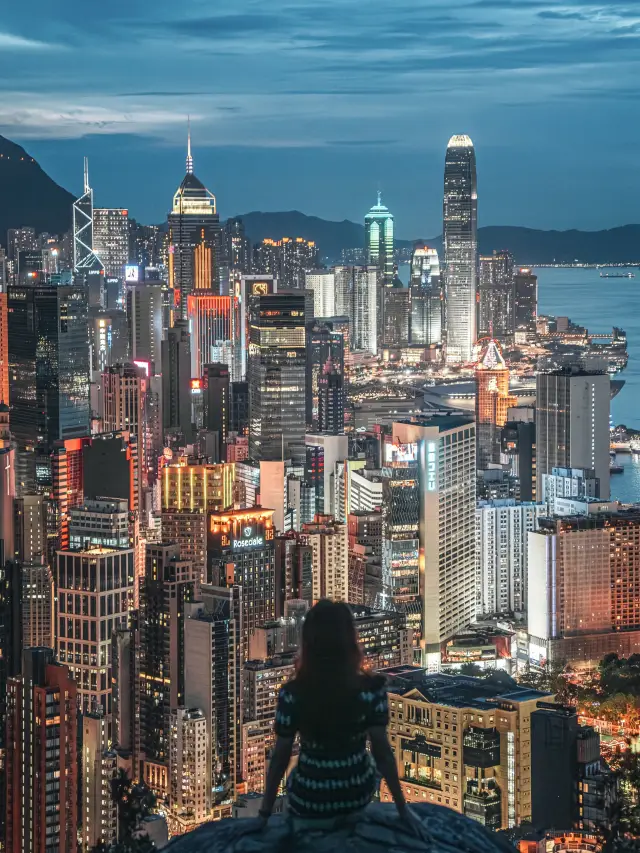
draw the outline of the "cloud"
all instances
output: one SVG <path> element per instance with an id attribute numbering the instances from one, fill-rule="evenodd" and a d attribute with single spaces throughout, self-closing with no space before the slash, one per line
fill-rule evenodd
<path id="1" fill-rule="evenodd" d="M 223 39 L 236 35 L 244 35 L 257 32 L 271 31 L 282 28 L 286 21 L 274 15 L 257 14 L 232 14 L 198 18 L 189 18 L 161 23 L 158 26 L 170 33 L 180 33 L 199 38 L 216 39 Z"/>
<path id="2" fill-rule="evenodd" d="M 577 20 L 584 21 L 591 20 L 589 16 L 577 11 L 573 12 L 569 11 L 558 11 L 545 9 L 537 13 L 539 18 L 550 20 Z"/>
<path id="3" fill-rule="evenodd" d="M 46 42 L 26 38 L 13 34 L 5 32 L 0 32 L 0 50 L 5 49 L 9 50 L 28 51 L 48 50 L 59 46 L 53 45 Z"/>

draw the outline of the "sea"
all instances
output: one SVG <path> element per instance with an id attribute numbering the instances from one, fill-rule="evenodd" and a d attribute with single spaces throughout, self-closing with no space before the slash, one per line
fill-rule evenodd
<path id="1" fill-rule="evenodd" d="M 594 333 L 608 333 L 615 325 L 627 333 L 629 360 L 627 367 L 616 378 L 625 380 L 625 385 L 611 404 L 611 421 L 613 425 L 624 424 L 630 428 L 640 429 L 640 310 L 640 269 L 635 269 L 636 278 L 602 279 L 598 269 L 575 268 L 537 268 L 538 284 L 538 313 L 569 317 L 572 321 Z M 640 456 L 628 454 L 618 454 L 615 463 L 624 466 L 624 473 L 611 475 L 611 498 L 626 502 L 640 502 Z"/>

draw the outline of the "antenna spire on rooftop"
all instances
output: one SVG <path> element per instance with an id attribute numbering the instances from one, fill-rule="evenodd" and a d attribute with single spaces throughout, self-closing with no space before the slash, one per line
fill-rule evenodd
<path id="1" fill-rule="evenodd" d="M 186 170 L 187 174 L 193 174 L 193 159 L 191 151 L 191 140 L 190 119 L 190 115 L 188 118 L 188 136 L 187 149 L 186 166 Z"/>
<path id="2" fill-rule="evenodd" d="M 89 182 L 88 159 L 88 157 L 84 157 L 84 193 L 88 192 L 90 188 Z"/>

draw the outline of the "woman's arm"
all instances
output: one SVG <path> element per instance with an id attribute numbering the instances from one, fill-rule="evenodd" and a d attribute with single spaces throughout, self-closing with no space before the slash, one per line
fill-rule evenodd
<path id="1" fill-rule="evenodd" d="M 264 818 L 268 818 L 271 813 L 278 794 L 279 787 L 283 777 L 289 765 L 291 757 L 294 738 L 279 735 L 278 734 L 268 770 L 263 799 L 259 814 Z"/>
<path id="2" fill-rule="evenodd" d="M 392 795 L 399 813 L 404 816 L 406 810 L 406 801 L 400 783 L 395 757 L 387 736 L 386 726 L 373 726 L 368 730 L 371 746 L 371 751 L 378 770 L 385 780 Z"/>

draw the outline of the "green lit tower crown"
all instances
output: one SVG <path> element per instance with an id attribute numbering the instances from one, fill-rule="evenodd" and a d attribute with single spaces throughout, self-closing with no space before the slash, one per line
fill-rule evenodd
<path id="1" fill-rule="evenodd" d="M 366 262 L 379 268 L 382 277 L 383 285 L 392 286 L 394 277 L 394 221 L 393 216 L 387 207 L 382 204 L 381 195 L 379 190 L 376 204 L 371 208 L 365 217 Z"/>

